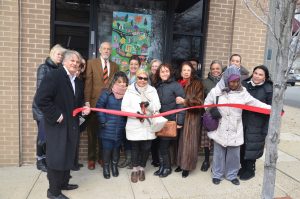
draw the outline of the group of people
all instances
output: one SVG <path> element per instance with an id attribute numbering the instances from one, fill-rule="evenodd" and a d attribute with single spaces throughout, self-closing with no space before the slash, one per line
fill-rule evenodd
<path id="1" fill-rule="evenodd" d="M 79 185 L 69 184 L 70 170 L 78 170 L 80 166 L 78 159 L 80 128 L 80 117 L 86 119 L 88 138 L 88 169 L 94 170 L 97 162 L 103 167 L 103 177 L 107 179 L 119 176 L 119 168 L 126 168 L 132 169 L 130 182 L 135 183 L 146 180 L 145 171 L 150 151 L 152 155 L 152 165 L 159 168 L 153 174 L 160 177 L 166 177 L 172 173 L 172 165 L 177 165 L 175 172 L 181 172 L 182 177 L 186 178 L 196 167 L 200 148 L 204 148 L 204 160 L 201 166 L 201 171 L 207 171 L 211 165 L 209 157 L 213 149 L 212 182 L 218 185 L 224 178 L 230 181 L 235 185 L 239 185 L 239 179 L 247 180 L 255 176 L 255 161 L 263 155 L 264 142 L 268 127 L 268 116 L 261 114 L 228 107 L 215 107 L 205 110 L 218 115 L 219 124 L 216 130 L 209 131 L 203 127 L 202 122 L 203 109 L 191 109 L 164 117 L 169 121 L 175 121 L 177 125 L 177 136 L 172 138 L 168 137 L 157 137 L 151 126 L 153 125 L 152 119 L 142 117 L 180 108 L 212 104 L 236 103 L 250 105 L 270 109 L 272 97 L 272 83 L 270 79 L 268 69 L 262 65 L 255 67 L 252 76 L 241 64 L 241 56 L 237 54 L 232 55 L 229 60 L 229 66 L 224 70 L 220 61 L 212 61 L 207 78 L 202 80 L 200 71 L 201 65 L 195 60 L 183 61 L 175 74 L 173 66 L 157 59 L 151 60 L 149 72 L 141 68 L 141 61 L 138 56 L 132 56 L 129 61 L 129 68 L 127 72 L 118 71 L 117 64 L 109 60 L 112 48 L 110 42 L 103 42 L 99 47 L 100 58 L 88 60 L 87 64 L 78 52 L 65 49 L 58 45 L 54 46 L 50 52 L 50 57 L 38 68 L 37 77 L 37 90 L 33 105 L 34 118 L 37 122 L 38 127 L 37 148 L 37 168 L 47 172 L 49 187 L 47 194 L 47 198 L 68 198 L 60 191 L 76 189 Z M 90 108 L 94 107 L 133 113 L 127 117 L 103 112 L 91 112 Z M 85 107 L 80 115 L 73 117 L 71 112 L 78 107 Z M 119 162 L 121 149 L 124 153 L 124 160 Z"/>

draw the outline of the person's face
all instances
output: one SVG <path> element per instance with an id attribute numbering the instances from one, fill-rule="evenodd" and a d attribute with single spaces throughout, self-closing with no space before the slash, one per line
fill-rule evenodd
<path id="1" fill-rule="evenodd" d="M 126 87 L 126 83 L 123 78 L 119 77 L 115 83 L 117 85 L 121 87 Z"/>
<path id="2" fill-rule="evenodd" d="M 161 67 L 160 72 L 159 70 L 159 75 L 162 80 L 164 81 L 168 80 L 170 76 L 170 72 L 169 68 L 165 67 Z"/>
<path id="3" fill-rule="evenodd" d="M 77 56 L 73 54 L 72 56 L 71 56 L 67 59 L 65 59 L 64 64 L 64 65 L 67 69 L 71 75 L 76 75 L 77 72 L 78 74 L 79 66 L 81 63 L 81 62 Z"/>
<path id="4" fill-rule="evenodd" d="M 189 65 L 183 65 L 181 73 L 182 78 L 185 79 L 189 79 L 191 76 L 192 69 L 191 68 Z"/>
<path id="5" fill-rule="evenodd" d="M 196 71 L 198 67 L 198 63 L 195 61 L 190 61 L 190 62 L 193 66 L 193 67 Z"/>
<path id="6" fill-rule="evenodd" d="M 81 64 L 81 70 L 80 68 L 81 72 L 84 72 L 86 68 L 86 62 L 83 58 Z"/>
<path id="7" fill-rule="evenodd" d="M 145 74 L 139 74 L 137 77 L 137 81 L 136 82 L 139 87 L 143 87 L 147 85 L 148 83 L 148 76 Z"/>
<path id="8" fill-rule="evenodd" d="M 241 65 L 241 61 L 239 56 L 233 56 L 230 61 L 230 65 L 236 65 L 238 67 L 242 66 Z"/>
<path id="9" fill-rule="evenodd" d="M 232 90 L 237 90 L 238 89 L 240 84 L 240 80 L 239 79 L 237 80 L 229 81 L 228 84 L 229 89 Z"/>
<path id="10" fill-rule="evenodd" d="M 160 62 L 154 62 L 151 67 L 151 73 L 154 74 L 155 74 L 160 64 L 158 63 Z"/>
<path id="11" fill-rule="evenodd" d="M 54 60 L 52 61 L 57 64 L 58 64 L 62 63 L 63 59 L 63 53 L 59 51 L 55 51 L 53 57 Z"/>
<path id="12" fill-rule="evenodd" d="M 138 70 L 140 66 L 139 67 L 139 62 L 136 60 L 131 60 L 129 64 L 129 67 L 130 73 L 135 74 L 137 70 Z"/>
<path id="13" fill-rule="evenodd" d="M 215 64 L 211 65 L 210 69 L 210 73 L 213 77 L 217 77 L 221 75 L 222 71 L 222 69 L 221 65 L 217 64 L 219 63 L 213 63 Z"/>
<path id="14" fill-rule="evenodd" d="M 104 59 L 108 59 L 110 57 L 112 49 L 110 44 L 108 43 L 103 43 L 101 48 L 99 50 L 100 53 L 102 58 Z"/>
<path id="15" fill-rule="evenodd" d="M 264 70 L 257 68 L 253 73 L 252 80 L 255 84 L 259 84 L 265 81 L 265 79 L 266 79 Z"/>

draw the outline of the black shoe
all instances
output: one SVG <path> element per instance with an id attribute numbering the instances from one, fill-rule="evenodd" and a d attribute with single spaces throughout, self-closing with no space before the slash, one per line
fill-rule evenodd
<path id="1" fill-rule="evenodd" d="M 242 175 L 245 171 L 246 169 L 243 167 L 241 167 L 238 172 L 237 175 L 238 176 Z"/>
<path id="2" fill-rule="evenodd" d="M 43 159 L 39 160 L 37 160 L 36 165 L 38 170 L 40 170 L 44 172 L 47 172 L 47 167 L 45 163 L 45 160 Z"/>
<path id="3" fill-rule="evenodd" d="M 163 169 L 162 173 L 158 176 L 162 178 L 165 177 L 166 177 L 172 173 L 172 169 L 170 168 L 166 168 L 164 169 Z"/>
<path id="4" fill-rule="evenodd" d="M 235 185 L 240 185 L 240 183 L 238 179 L 236 178 L 232 180 L 231 179 L 231 183 Z"/>
<path id="5" fill-rule="evenodd" d="M 175 172 L 181 172 L 182 170 L 180 166 L 178 166 L 175 170 Z"/>
<path id="6" fill-rule="evenodd" d="M 213 178 L 212 181 L 215 185 L 216 185 L 220 184 L 221 180 L 217 178 Z"/>
<path id="7" fill-rule="evenodd" d="M 57 196 L 54 196 L 48 189 L 47 194 L 47 198 L 52 199 L 70 199 L 68 197 L 63 194 L 62 193 Z"/>
<path id="8" fill-rule="evenodd" d="M 155 177 L 156 176 L 160 176 L 162 174 L 163 170 L 163 166 L 160 166 L 158 170 L 154 172 Z"/>
<path id="9" fill-rule="evenodd" d="M 244 180 L 245 181 L 250 179 L 254 177 L 255 176 L 255 172 L 252 170 L 245 170 L 240 176 L 240 180 Z"/>
<path id="10" fill-rule="evenodd" d="M 151 164 L 152 165 L 155 167 L 159 167 L 161 165 L 159 164 L 161 163 L 157 162 L 152 161 Z"/>
<path id="11" fill-rule="evenodd" d="M 112 162 L 112 176 L 117 177 L 119 174 L 117 163 L 116 161 L 116 163 Z"/>
<path id="12" fill-rule="evenodd" d="M 189 173 L 189 171 L 187 170 L 183 170 L 182 173 L 182 178 L 184 178 L 188 177 Z"/>
<path id="13" fill-rule="evenodd" d="M 80 170 L 80 166 L 78 165 L 75 166 L 70 170 L 75 171 L 79 171 Z"/>
<path id="14" fill-rule="evenodd" d="M 84 167 L 84 165 L 80 163 L 78 163 L 79 168 L 80 167 Z"/>
<path id="15" fill-rule="evenodd" d="M 66 186 L 64 186 L 60 189 L 65 190 L 73 190 L 78 188 L 79 186 L 76 184 L 69 184 Z"/>
<path id="16" fill-rule="evenodd" d="M 210 165 L 209 161 L 205 161 L 202 163 L 201 170 L 202 171 L 207 171 L 210 166 Z"/>

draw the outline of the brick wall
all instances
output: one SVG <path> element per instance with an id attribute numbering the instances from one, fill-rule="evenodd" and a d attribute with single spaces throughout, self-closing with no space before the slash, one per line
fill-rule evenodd
<path id="1" fill-rule="evenodd" d="M 18 101 L 19 97 L 18 92 L 18 68 L 19 64 L 18 59 L 18 42 L 19 38 L 18 33 L 19 31 L 18 0 L 2 0 L 0 4 L 0 40 L 0 113 L 1 113 L 0 122 L 1 126 L 0 131 L 0 165 L 19 165 L 19 121 L 18 112 L 19 114 Z"/>
<path id="2" fill-rule="evenodd" d="M 36 72 L 38 65 L 44 62 L 45 58 L 49 55 L 50 41 L 50 0 L 21 0 L 21 17 L 22 21 L 21 32 L 21 93 L 22 97 L 21 103 L 22 131 L 22 163 L 32 163 L 35 158 L 35 146 L 37 131 L 36 125 L 32 117 L 31 106 L 36 87 Z"/>
<path id="3" fill-rule="evenodd" d="M 215 0 L 211 0 L 210 4 L 207 35 L 205 57 L 204 61 L 205 71 L 205 77 L 208 72 L 211 61 L 215 59 L 221 60 L 224 66 L 228 65 L 228 60 L 231 54 L 236 53 L 240 54 L 242 57 L 242 65 L 251 70 L 255 66 L 263 63 L 266 38 L 266 29 L 261 22 L 250 13 L 245 6 L 242 1 L 234 0 L 219 1 Z"/>

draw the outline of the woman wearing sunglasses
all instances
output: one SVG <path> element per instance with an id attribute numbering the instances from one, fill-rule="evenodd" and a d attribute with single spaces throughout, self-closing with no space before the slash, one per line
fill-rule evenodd
<path id="1" fill-rule="evenodd" d="M 131 143 L 131 159 L 133 168 L 131 175 L 131 181 L 134 183 L 145 180 L 145 174 L 144 169 L 146 165 L 148 158 L 151 146 L 151 141 L 156 138 L 155 134 L 151 130 L 151 120 L 133 117 L 128 117 L 126 127 L 126 137 Z M 138 113 L 144 115 L 151 115 L 160 110 L 161 107 L 158 95 L 156 89 L 148 84 L 148 79 L 149 77 L 147 72 L 139 68 L 136 73 L 137 81 L 129 86 L 123 98 L 121 109 L 123 111 L 134 113 Z"/>

